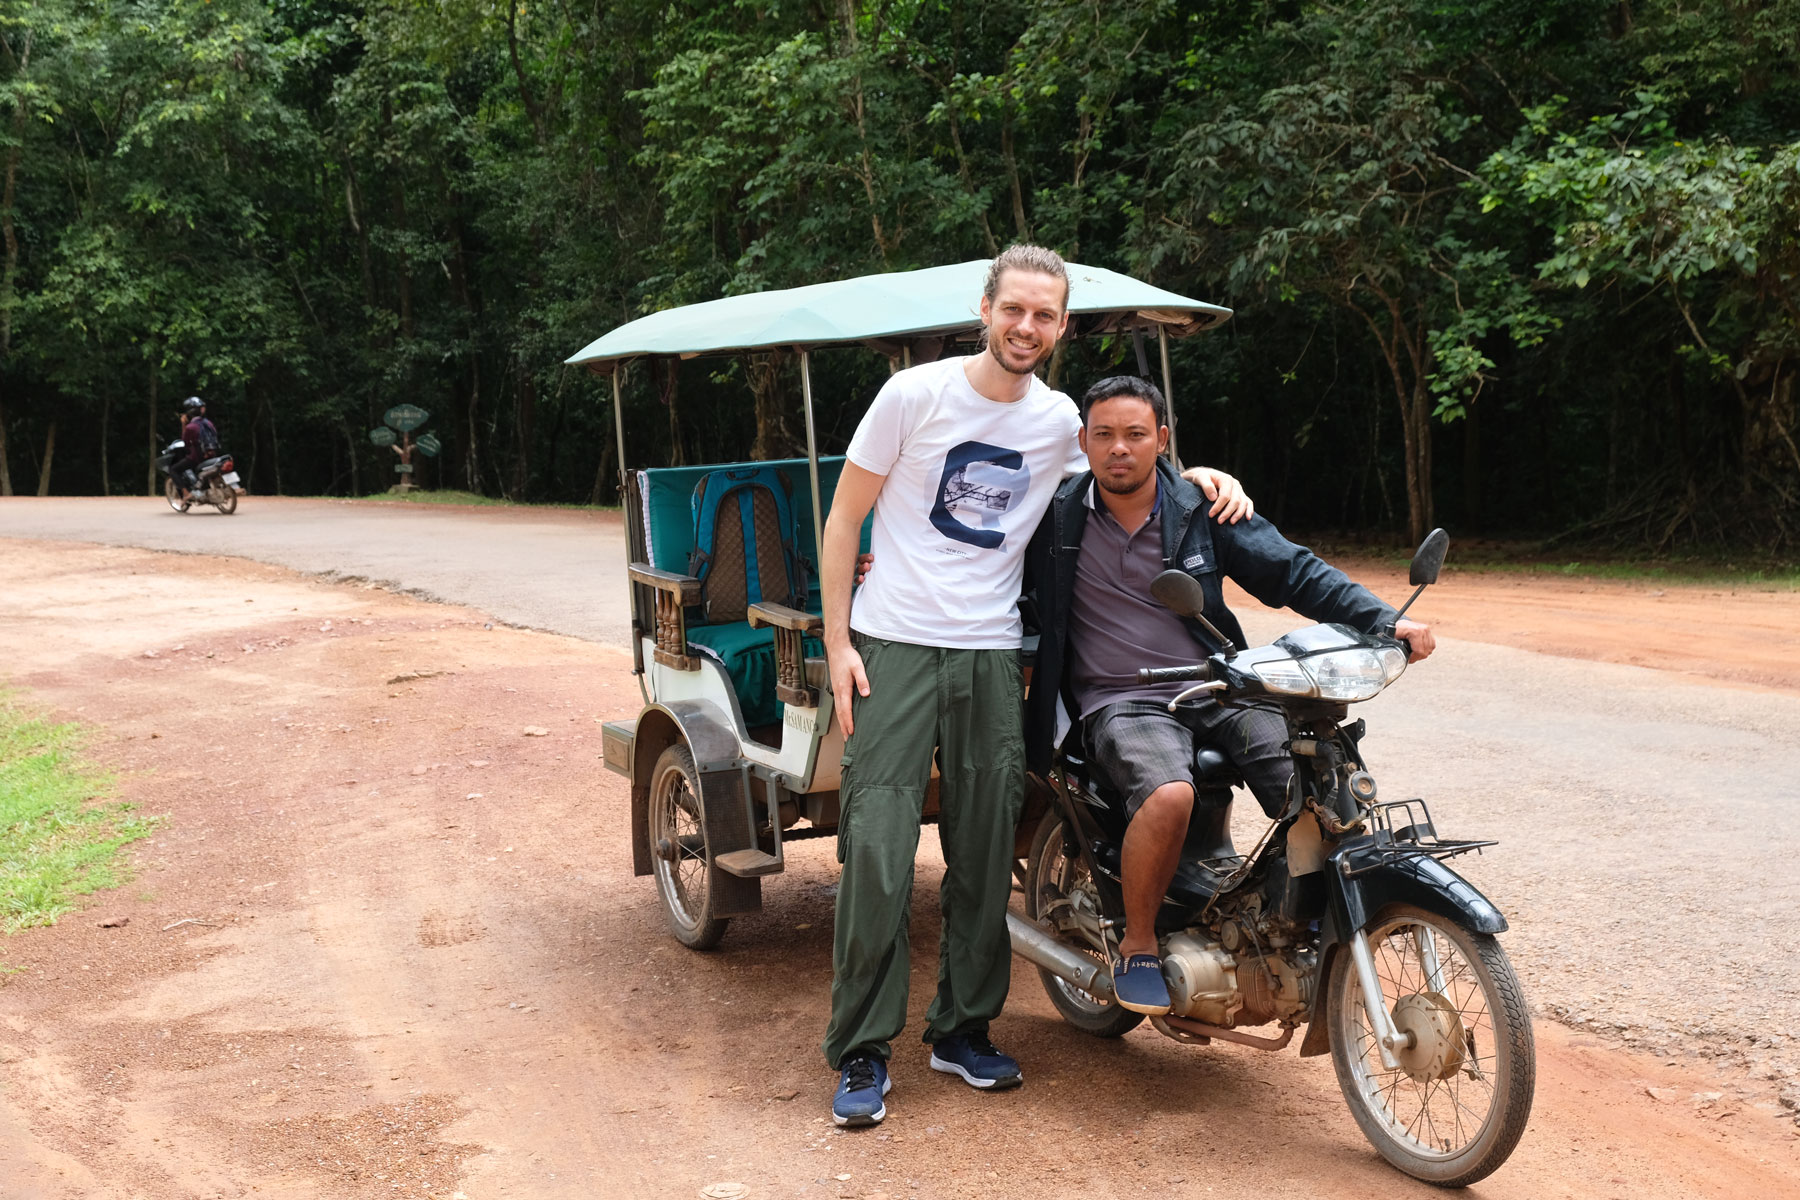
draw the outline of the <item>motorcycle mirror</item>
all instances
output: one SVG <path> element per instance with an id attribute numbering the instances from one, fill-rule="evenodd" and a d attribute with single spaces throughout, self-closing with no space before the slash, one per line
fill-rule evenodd
<path id="1" fill-rule="evenodd" d="M 1440 527 L 1430 532 L 1422 542 L 1412 560 L 1409 573 L 1409 583 L 1415 586 L 1413 594 L 1395 617 L 1396 624 L 1412 606 L 1426 586 L 1436 582 L 1446 556 L 1449 540 L 1447 533 Z"/>
<path id="2" fill-rule="evenodd" d="M 1162 571 L 1153 581 L 1150 588 L 1152 596 L 1161 604 L 1180 615 L 1192 618 L 1198 617 L 1204 606 L 1204 593 L 1198 581 L 1185 572 L 1175 569 Z"/>
<path id="3" fill-rule="evenodd" d="M 1226 636 L 1203 615 L 1205 597 L 1200 583 L 1184 571 L 1169 569 L 1159 574 L 1152 582 L 1150 590 L 1154 598 L 1172 611 L 1199 623 L 1226 653 L 1235 653 L 1237 648 L 1234 642 Z"/>
<path id="4" fill-rule="evenodd" d="M 1436 528 L 1429 533 L 1420 545 L 1411 562 L 1408 584 L 1419 586 L 1434 584 L 1437 580 L 1446 557 L 1449 540 L 1447 533 L 1441 528 Z"/>

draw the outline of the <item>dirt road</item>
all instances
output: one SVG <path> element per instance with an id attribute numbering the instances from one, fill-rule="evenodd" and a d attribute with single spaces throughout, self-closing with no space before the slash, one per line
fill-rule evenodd
<path id="1" fill-rule="evenodd" d="M 629 645 L 623 525 L 617 512 L 530 507 L 480 507 L 252 496 L 230 517 L 205 508 L 178 515 L 161 502 L 126 498 L 14 497 L 0 503 L 0 536 L 76 541 L 168 551 L 238 556 L 328 578 L 373 582 L 427 599 L 471 605 L 508 623 L 623 646 Z"/>
<path id="2" fill-rule="evenodd" d="M 988 1097 L 926 1070 L 921 1052 L 900 1047 L 889 1122 L 849 1136 L 823 1119 L 834 1079 L 820 1063 L 835 865 L 827 843 L 798 843 L 761 916 L 737 921 L 719 952 L 695 956 L 666 937 L 647 881 L 631 878 L 621 836 L 626 789 L 598 765 L 598 720 L 635 714 L 638 694 L 618 648 L 488 624 L 488 615 L 236 562 L 16 540 L 0 543 L 0 646 L 12 685 L 97 729 L 94 754 L 124 771 L 125 794 L 168 819 L 138 851 L 139 878 L 58 926 L 8 939 L 0 953 L 21 971 L 0 988 L 0 1196 L 692 1196 L 709 1183 L 742 1181 L 754 1196 L 1193 1195 L 1426 1195 L 1375 1160 L 1349 1118 L 1326 1063 L 1224 1047 L 1182 1048 L 1145 1031 L 1100 1044 L 1062 1026 L 1024 966 L 995 1037 L 1025 1060 L 1027 1087 Z M 1800 1195 L 1800 1143 L 1776 1096 L 1793 1085 L 1797 903 L 1785 825 L 1799 765 L 1788 748 L 1800 695 L 1458 640 L 1453 633 L 1435 661 L 1366 709 L 1386 790 L 1432 795 L 1440 826 L 1509 839 L 1468 869 L 1515 921 L 1505 941 L 1535 1002 L 1587 1024 L 1575 1032 L 1541 1019 L 1537 1115 L 1515 1159 L 1473 1194 L 1518 1197 Z M 927 834 L 912 933 L 921 949 L 936 941 L 934 840 Z M 1500 621 L 1472 598 L 1436 608 L 1439 627 Z M 1720 601 L 1730 629 L 1754 629 L 1763 609 Z M 928 951 L 914 976 L 915 1018 L 928 998 Z"/>

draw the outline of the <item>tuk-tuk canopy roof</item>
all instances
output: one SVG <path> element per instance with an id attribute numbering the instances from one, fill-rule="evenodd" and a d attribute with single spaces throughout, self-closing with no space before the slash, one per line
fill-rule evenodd
<path id="1" fill-rule="evenodd" d="M 828 345 L 863 344 L 895 354 L 903 344 L 922 339 L 972 335 L 980 326 L 979 303 L 990 260 L 982 259 L 934 268 L 874 275 L 789 289 L 733 296 L 653 313 L 616 328 L 565 361 L 606 371 L 616 361 L 647 355 L 687 356 L 782 347 L 815 348 Z M 1219 324 L 1231 316 L 1230 309 L 1173 293 L 1106 269 L 1069 262 L 1071 336 L 1120 330 L 1164 328 L 1182 337 Z"/>

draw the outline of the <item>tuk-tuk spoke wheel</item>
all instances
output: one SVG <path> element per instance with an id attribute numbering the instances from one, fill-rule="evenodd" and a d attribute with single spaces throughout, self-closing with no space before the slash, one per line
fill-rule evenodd
<path id="1" fill-rule="evenodd" d="M 649 822 L 653 872 L 669 928 L 678 940 L 693 949 L 709 949 L 719 944 L 729 920 L 712 916 L 711 855 L 706 842 L 703 802 L 692 754 L 679 743 L 664 750 L 652 771 Z"/>

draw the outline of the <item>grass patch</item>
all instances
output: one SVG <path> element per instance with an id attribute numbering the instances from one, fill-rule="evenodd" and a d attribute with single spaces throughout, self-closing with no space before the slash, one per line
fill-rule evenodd
<path id="1" fill-rule="evenodd" d="M 538 503 L 526 504 L 454 489 L 438 490 L 417 489 L 402 494 L 383 491 L 357 498 L 364 502 L 426 504 L 491 507 L 549 508 L 594 511 L 620 511 L 617 505 L 593 505 L 566 503 Z"/>
<path id="2" fill-rule="evenodd" d="M 81 735 L 75 725 L 47 723 L 0 695 L 0 934 L 11 934 L 25 928 L 53 924 L 59 916 L 76 908 L 75 898 L 124 883 L 129 871 L 119 857 L 122 847 L 148 834 L 159 818 L 138 816 L 131 804 L 109 800 L 115 786 L 112 776 L 80 757 Z"/>
<path id="3" fill-rule="evenodd" d="M 1457 573 L 1504 573 L 1649 582 L 1677 586 L 1744 586 L 1767 590 L 1800 590 L 1800 563 L 1752 552 L 1741 555 L 1644 557 L 1601 550 L 1546 551 L 1541 544 L 1480 539 L 1453 540 L 1444 570 L 1446 579 Z M 1383 544 L 1325 537 L 1310 541 L 1301 537 L 1329 562 L 1338 557 L 1374 558 L 1403 568 L 1410 560 L 1410 551 Z"/>

